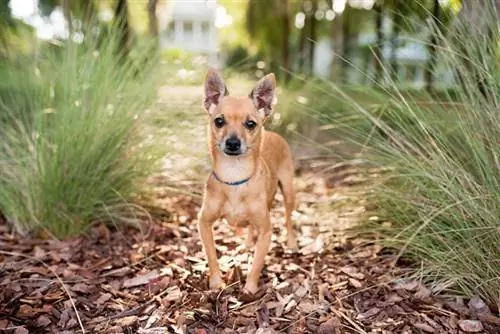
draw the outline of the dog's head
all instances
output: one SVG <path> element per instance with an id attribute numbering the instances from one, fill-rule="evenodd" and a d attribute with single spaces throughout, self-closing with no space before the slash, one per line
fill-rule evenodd
<path id="1" fill-rule="evenodd" d="M 239 156 L 247 154 L 249 150 L 255 149 L 259 142 L 261 135 L 263 124 L 272 112 L 275 99 L 275 93 L 276 83 L 274 74 L 269 74 L 261 79 L 247 96 L 241 97 L 235 97 L 229 96 L 229 92 L 220 74 L 215 69 L 210 69 L 206 75 L 205 84 L 203 106 L 210 116 L 210 125 L 211 133 L 215 140 L 218 149 L 226 155 L 231 156 Z"/>

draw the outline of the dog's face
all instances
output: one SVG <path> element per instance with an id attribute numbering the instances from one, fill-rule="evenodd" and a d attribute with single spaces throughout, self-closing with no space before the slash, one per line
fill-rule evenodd
<path id="1" fill-rule="evenodd" d="M 271 114 L 276 85 L 274 75 L 270 74 L 261 79 L 247 97 L 234 97 L 230 96 L 221 76 L 215 70 L 211 69 L 206 76 L 205 85 L 205 96 L 203 105 L 210 117 L 210 125 L 211 133 L 215 140 L 219 150 L 228 156 L 241 156 L 246 154 L 257 145 L 258 146 L 263 124 L 267 117 Z"/>

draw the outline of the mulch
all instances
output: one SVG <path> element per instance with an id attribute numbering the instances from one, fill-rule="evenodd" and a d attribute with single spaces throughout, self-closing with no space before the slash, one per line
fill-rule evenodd
<path id="1" fill-rule="evenodd" d="M 500 318 L 477 297 L 467 300 L 439 296 L 431 289 L 407 277 L 404 266 L 393 266 L 393 254 L 383 249 L 374 241 L 362 239 L 358 236 L 336 235 L 327 239 L 318 224 L 305 220 L 301 228 L 300 251 L 294 252 L 285 249 L 282 223 L 275 222 L 275 235 L 261 280 L 262 289 L 254 298 L 250 299 L 240 293 L 252 254 L 242 246 L 244 238 L 221 223 L 216 226 L 215 233 L 221 266 L 228 287 L 220 291 L 207 290 L 206 264 L 196 229 L 196 218 L 199 200 L 188 196 L 168 196 L 163 198 L 165 208 L 174 214 L 155 218 L 141 231 L 133 227 L 111 227 L 101 224 L 94 225 L 85 236 L 60 241 L 21 236 L 12 232 L 4 222 L 0 222 L 0 333 L 198 333 L 491 333 L 500 333 Z M 333 189 L 314 186 L 310 183 L 303 186 L 307 193 L 324 192 L 331 196 Z M 277 217 L 282 214 L 278 209 L 272 214 Z"/>

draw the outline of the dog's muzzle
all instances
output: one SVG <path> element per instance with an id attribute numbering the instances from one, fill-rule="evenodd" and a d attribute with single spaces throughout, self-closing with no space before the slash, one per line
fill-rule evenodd
<path id="1" fill-rule="evenodd" d="M 226 139 L 223 150 L 225 154 L 230 155 L 239 155 L 243 153 L 242 150 L 242 144 L 241 140 L 237 137 L 233 135 Z"/>

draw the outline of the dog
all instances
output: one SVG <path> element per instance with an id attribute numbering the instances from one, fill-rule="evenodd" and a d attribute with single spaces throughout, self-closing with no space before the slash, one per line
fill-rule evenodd
<path id="1" fill-rule="evenodd" d="M 248 248 L 255 246 L 252 266 L 247 276 L 243 292 L 253 295 L 259 290 L 258 282 L 270 246 L 272 231 L 270 212 L 278 186 L 283 194 L 285 210 L 285 223 L 287 234 L 287 246 L 292 249 L 298 248 L 291 218 L 295 203 L 293 179 L 294 175 L 294 163 L 289 145 L 278 133 L 264 130 L 264 123 L 272 113 L 275 104 L 276 80 L 273 72 L 260 79 L 248 96 L 231 97 L 222 77 L 217 70 L 210 68 L 205 78 L 203 106 L 209 117 L 207 129 L 210 155 L 212 163 L 212 171 L 205 184 L 202 204 L 198 216 L 198 231 L 208 263 L 209 271 L 209 289 L 219 289 L 225 287 L 219 267 L 213 233 L 213 223 L 223 217 L 231 226 L 248 227 L 248 236 L 245 243 Z"/>

